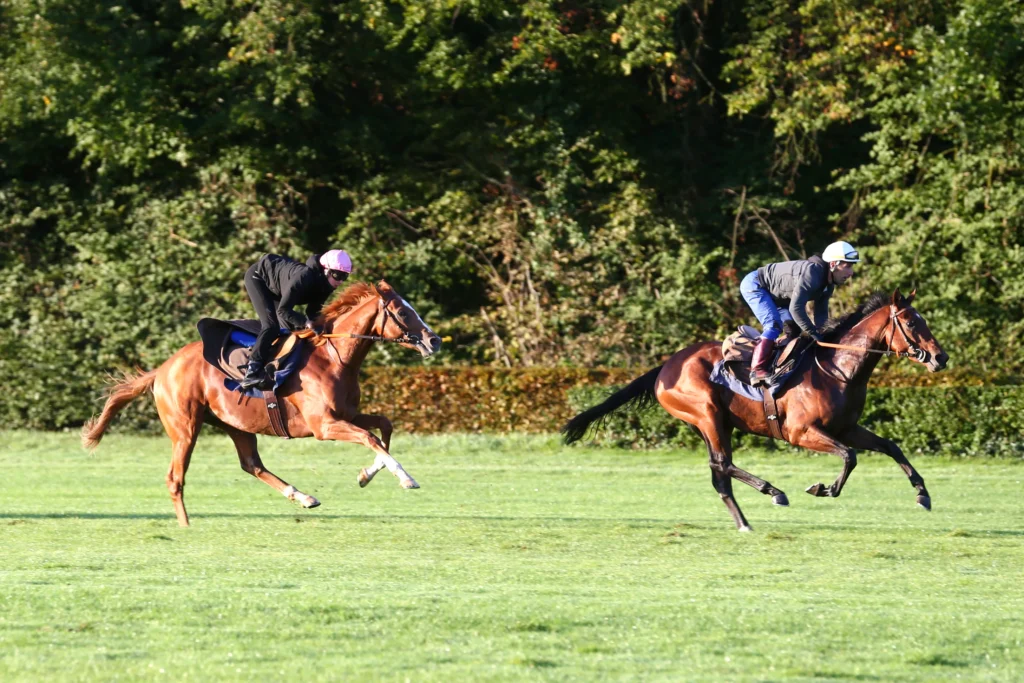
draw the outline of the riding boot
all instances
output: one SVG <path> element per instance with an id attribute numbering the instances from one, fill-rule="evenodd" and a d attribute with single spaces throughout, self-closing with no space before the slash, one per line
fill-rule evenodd
<path id="1" fill-rule="evenodd" d="M 252 387 L 257 387 L 267 380 L 267 375 L 263 363 L 258 361 L 250 360 L 247 367 L 246 375 L 239 381 L 239 386 L 242 390 L 246 390 Z"/>
<path id="2" fill-rule="evenodd" d="M 772 376 L 771 366 L 775 341 L 776 340 L 763 337 L 760 337 L 755 347 L 751 363 L 750 378 L 750 385 L 756 386 L 767 381 Z"/>

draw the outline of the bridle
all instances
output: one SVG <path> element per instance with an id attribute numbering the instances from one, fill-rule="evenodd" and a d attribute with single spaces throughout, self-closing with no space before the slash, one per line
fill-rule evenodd
<path id="1" fill-rule="evenodd" d="M 402 324 L 396 313 L 390 309 L 382 294 L 378 301 L 378 306 L 384 319 L 380 325 L 382 333 L 389 319 L 398 327 L 402 334 L 398 337 L 388 337 L 381 335 L 367 335 L 351 333 L 326 333 L 317 336 L 321 338 L 352 338 L 383 342 L 419 344 L 421 340 L 418 336 L 411 334 L 406 326 Z"/>
<path id="2" fill-rule="evenodd" d="M 816 342 L 816 346 L 891 356 L 916 360 L 923 363 L 928 359 L 928 352 L 921 348 L 911 340 L 899 318 L 901 309 L 897 309 L 895 305 L 890 305 L 889 321 L 882 336 L 883 342 L 888 334 L 885 350 L 848 345 L 823 342 Z M 896 351 L 892 348 L 898 331 L 907 347 L 907 351 Z M 823 368 L 816 353 L 814 355 L 815 362 L 821 371 L 833 378 L 844 383 L 850 381 L 837 377 Z M 890 335 L 889 327 L 893 328 Z"/>

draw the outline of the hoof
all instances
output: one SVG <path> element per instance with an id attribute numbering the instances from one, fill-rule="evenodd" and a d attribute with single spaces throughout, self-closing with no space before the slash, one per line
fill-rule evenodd
<path id="1" fill-rule="evenodd" d="M 738 531 L 741 532 L 751 532 L 752 528 L 749 525 L 745 526 L 738 527 Z"/>
<path id="2" fill-rule="evenodd" d="M 416 489 L 421 488 L 416 481 L 410 478 L 411 479 L 403 480 L 401 483 L 402 488 L 407 489 Z"/>
<path id="3" fill-rule="evenodd" d="M 929 496 L 918 495 L 916 501 L 917 501 L 917 505 L 926 510 L 931 510 L 931 502 Z"/>
<path id="4" fill-rule="evenodd" d="M 817 497 L 828 497 L 828 489 L 824 484 L 819 482 L 807 488 L 805 492 Z"/>
<path id="5" fill-rule="evenodd" d="M 358 483 L 360 488 L 364 488 L 371 482 L 373 477 L 369 475 L 366 468 L 362 468 L 357 478 Z"/>
<path id="6" fill-rule="evenodd" d="M 319 501 L 313 496 L 306 495 L 303 497 L 298 499 L 303 508 L 309 509 L 317 507 L 320 505 L 320 501 Z"/>
<path id="7" fill-rule="evenodd" d="M 787 496 L 783 493 L 773 496 L 772 501 L 773 504 L 779 506 L 789 506 L 789 502 Z"/>

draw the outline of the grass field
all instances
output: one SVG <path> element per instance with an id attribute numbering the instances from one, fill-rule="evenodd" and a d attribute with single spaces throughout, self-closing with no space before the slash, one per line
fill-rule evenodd
<path id="1" fill-rule="evenodd" d="M 735 489 L 755 532 L 739 534 L 711 486 L 705 455 L 693 452 L 634 453 L 559 447 L 552 437 L 397 437 L 392 451 L 424 488 L 405 492 L 385 470 L 365 491 L 354 483 L 359 468 L 372 460 L 360 448 L 313 442 L 260 440 L 267 467 L 324 503 L 319 509 L 304 511 L 240 470 L 229 439 L 213 434 L 200 438 L 185 490 L 193 527 L 179 530 L 163 483 L 170 447 L 165 439 L 109 436 L 92 456 L 79 449 L 76 434 L 0 433 L 0 680 L 509 680 L 1002 680 L 1024 680 L 1024 519 L 1021 514 L 1024 464 L 1007 460 L 963 461 L 913 457 L 932 494 L 934 512 L 917 509 L 912 488 L 896 465 L 883 456 L 863 456 L 841 499 L 816 499 L 800 492 L 812 482 L 831 482 L 840 469 L 837 458 L 741 452 L 738 463 L 786 491 L 794 505 L 782 509 L 742 484 Z"/>

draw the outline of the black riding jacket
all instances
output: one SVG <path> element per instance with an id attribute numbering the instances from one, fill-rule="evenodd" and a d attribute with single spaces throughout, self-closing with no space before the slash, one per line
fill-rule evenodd
<path id="1" fill-rule="evenodd" d="M 287 257 L 266 253 L 257 263 L 256 275 L 262 280 L 268 289 L 277 299 L 276 311 L 279 321 L 292 330 L 302 329 L 308 320 L 314 319 L 319 315 L 324 304 L 334 290 L 331 286 L 319 262 L 321 254 L 313 254 L 304 265 Z M 306 304 L 306 312 L 305 317 L 292 308 Z"/>
<path id="2" fill-rule="evenodd" d="M 758 278 L 762 287 L 766 289 L 779 307 L 788 308 L 793 319 L 804 332 L 817 334 L 828 319 L 829 300 L 834 290 L 828 264 L 815 254 L 808 259 L 769 264 L 758 269 Z M 809 318 L 806 311 L 807 303 L 814 301 L 814 323 Z"/>

